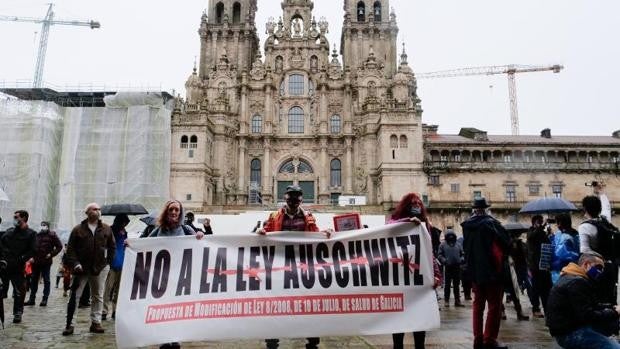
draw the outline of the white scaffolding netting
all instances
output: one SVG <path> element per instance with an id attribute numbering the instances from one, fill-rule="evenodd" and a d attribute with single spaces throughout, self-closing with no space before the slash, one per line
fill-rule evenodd
<path id="1" fill-rule="evenodd" d="M 83 209 L 88 202 L 97 202 L 101 205 L 108 203 L 140 203 L 150 210 L 160 208 L 169 195 L 170 143 L 170 109 L 164 105 L 161 95 L 150 93 L 131 93 L 105 97 L 106 107 L 83 108 L 79 107 L 61 108 L 52 103 L 33 101 L 2 101 L 0 105 L 0 128 L 3 135 L 0 141 L 0 179 L 0 184 L 11 201 L 0 203 L 0 216 L 9 218 L 15 209 L 27 209 L 31 214 L 31 224 L 36 224 L 42 219 L 51 221 L 62 235 L 74 225 L 84 218 Z M 2 222 L 5 229 L 8 222 Z"/>

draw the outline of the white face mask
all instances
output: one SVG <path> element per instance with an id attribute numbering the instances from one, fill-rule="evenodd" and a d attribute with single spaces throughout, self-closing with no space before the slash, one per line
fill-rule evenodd
<path id="1" fill-rule="evenodd" d="M 43 225 L 40 227 L 41 232 L 42 231 L 48 231 L 49 228 L 47 226 Z"/>

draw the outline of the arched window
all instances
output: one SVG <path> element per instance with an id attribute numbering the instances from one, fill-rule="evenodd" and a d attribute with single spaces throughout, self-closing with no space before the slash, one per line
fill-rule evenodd
<path id="1" fill-rule="evenodd" d="M 305 173 L 313 173 L 313 169 L 312 168 L 308 163 L 303 160 L 300 160 L 300 162 L 297 168 L 297 172 L 302 174 Z"/>
<path id="2" fill-rule="evenodd" d="M 408 146 L 408 140 L 406 136 L 405 135 L 401 135 L 400 138 L 400 142 L 399 147 L 402 148 L 407 148 Z"/>
<path id="3" fill-rule="evenodd" d="M 381 21 L 382 13 L 381 5 L 380 1 L 375 1 L 373 8 L 374 20 L 375 22 L 379 22 Z"/>
<path id="4" fill-rule="evenodd" d="M 224 5 L 222 2 L 218 2 L 216 6 L 216 23 L 222 23 L 223 16 L 224 12 Z"/>
<path id="5" fill-rule="evenodd" d="M 330 163 L 330 186 L 333 187 L 337 187 L 341 186 L 341 161 L 338 159 L 332 159 Z"/>
<path id="6" fill-rule="evenodd" d="M 291 74 L 289 77 L 289 95 L 293 95 L 294 96 L 299 95 L 303 95 L 304 91 L 304 76 L 300 74 Z"/>
<path id="7" fill-rule="evenodd" d="M 241 13 L 241 6 L 239 2 L 235 2 L 233 5 L 233 24 L 237 24 L 240 23 Z"/>
<path id="8" fill-rule="evenodd" d="M 341 120 L 339 115 L 332 115 L 330 119 L 330 130 L 332 134 L 339 134 L 341 131 Z"/>
<path id="9" fill-rule="evenodd" d="M 254 115 L 251 120 L 251 132 L 254 133 L 262 133 L 262 116 L 257 114 L 258 115 Z"/>
<path id="10" fill-rule="evenodd" d="M 291 173 L 291 174 L 295 172 L 295 167 L 292 161 L 287 161 L 281 166 L 278 172 L 281 173 Z"/>
<path id="11" fill-rule="evenodd" d="M 398 137 L 395 135 L 391 135 L 390 138 L 390 148 L 398 148 Z"/>
<path id="12" fill-rule="evenodd" d="M 180 147 L 183 148 L 188 148 L 188 137 L 187 135 L 183 135 L 181 138 L 181 142 Z"/>
<path id="13" fill-rule="evenodd" d="M 360 22 L 364 22 L 365 20 L 365 13 L 366 13 L 365 9 L 365 5 L 363 1 L 359 1 L 357 5 L 357 21 Z"/>
<path id="14" fill-rule="evenodd" d="M 193 135 L 190 137 L 189 148 L 194 149 L 196 149 L 197 148 L 198 138 L 196 135 Z"/>
<path id="15" fill-rule="evenodd" d="M 288 120 L 288 133 L 304 133 L 304 112 L 302 108 L 296 106 L 289 109 Z"/>
<path id="16" fill-rule="evenodd" d="M 250 182 L 252 182 L 256 183 L 260 186 L 261 176 L 261 161 L 258 159 L 254 159 L 251 161 L 250 168 Z"/>

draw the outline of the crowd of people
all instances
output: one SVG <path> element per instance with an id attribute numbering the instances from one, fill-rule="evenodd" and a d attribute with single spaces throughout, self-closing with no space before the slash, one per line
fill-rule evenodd
<path id="1" fill-rule="evenodd" d="M 490 203 L 483 197 L 477 197 L 472 204 L 472 215 L 460 225 L 462 232 L 460 239 L 455 227 L 448 227 L 441 242 L 441 231 L 434 227 L 418 194 L 410 193 L 403 197 L 389 218 L 387 224 L 407 222 L 420 234 L 428 234 L 433 248 L 434 289 L 443 284 L 443 307 L 459 307 L 466 307 L 461 298 L 461 287 L 465 301 L 472 300 L 473 348 L 507 348 L 498 341 L 505 304 L 512 303 L 521 322 L 529 320 L 518 295 L 527 293 L 534 318 L 544 318 L 550 334 L 562 348 L 620 348 L 617 340 L 620 308 L 617 304 L 618 259 L 620 250 L 620 233 L 601 212 L 604 206 L 598 196 L 586 196 L 582 201 L 585 220 L 574 230 L 570 213 L 560 213 L 553 218 L 534 215 L 524 240 L 521 230 L 509 230 L 489 213 Z M 71 230 L 68 243 L 64 246 L 45 220 L 37 232 L 28 226 L 29 213 L 23 210 L 15 211 L 12 228 L 0 233 L 0 296 L 7 299 L 9 284 L 13 286 L 13 323 L 21 323 L 25 306 L 35 306 L 39 283 L 43 280 L 44 287 L 39 306 L 46 307 L 51 290 L 50 274 L 53 258 L 64 251 L 56 279 L 56 289 L 63 280 L 63 296 L 68 296 L 65 327 L 62 334 L 68 336 L 74 333 L 73 320 L 77 305 L 85 292 L 90 292 L 90 332 L 99 334 L 105 331 L 100 322 L 114 318 L 127 239 L 126 228 L 130 221 L 126 214 L 117 214 L 111 226 L 101 221 L 101 207 L 96 203 L 90 203 L 84 209 L 85 219 Z M 321 233 L 328 240 L 335 232 L 331 229 L 320 230 L 314 216 L 302 207 L 303 193 L 300 187 L 292 185 L 287 188 L 284 197 L 285 205 L 268 216 L 262 227 L 259 221 L 253 232 L 263 236 L 278 231 L 304 231 Z M 192 235 L 199 239 L 213 233 L 209 219 L 204 220 L 204 230 L 195 226 L 193 213 L 184 211 L 181 201 L 171 200 L 165 204 L 157 218 L 149 222 L 141 237 L 174 237 Z M 413 332 L 415 348 L 425 347 L 425 332 Z M 403 348 L 404 333 L 393 333 L 393 348 Z M 305 348 L 318 348 L 320 337 L 309 337 Z M 266 349 L 278 348 L 279 338 L 265 339 Z M 180 348 L 180 343 L 165 343 L 160 348 Z"/>

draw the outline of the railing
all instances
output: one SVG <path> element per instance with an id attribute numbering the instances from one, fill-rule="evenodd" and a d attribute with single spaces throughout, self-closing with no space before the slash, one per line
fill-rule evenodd
<path id="1" fill-rule="evenodd" d="M 58 84 L 54 84 L 44 81 L 41 88 L 54 90 L 58 92 L 108 92 L 159 92 L 164 91 L 161 84 L 157 85 L 143 85 L 139 84 L 135 85 L 129 84 L 124 85 L 118 84 L 96 83 Z M 0 80 L 0 89 L 22 89 L 33 88 L 33 81 L 31 80 L 24 79 L 10 81 L 4 80 Z"/>
<path id="2" fill-rule="evenodd" d="M 548 162 L 544 163 L 540 162 L 465 162 L 443 161 L 424 161 L 423 165 L 426 172 L 439 170 L 448 171 L 452 170 L 461 171 L 474 171 L 497 170 L 561 170 L 568 171 L 591 170 L 616 171 L 620 171 L 620 164 L 616 162 Z"/>

